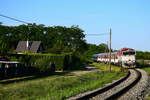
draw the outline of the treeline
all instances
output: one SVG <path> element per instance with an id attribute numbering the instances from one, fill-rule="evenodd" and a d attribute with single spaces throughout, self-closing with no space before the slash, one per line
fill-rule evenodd
<path id="1" fill-rule="evenodd" d="M 89 59 L 91 59 L 93 54 L 98 53 L 110 52 L 109 51 L 108 46 L 106 44 L 102 43 L 98 45 L 94 44 L 87 44 L 88 46 L 87 45 L 88 49 L 85 51 L 84 55 Z"/>
<path id="2" fill-rule="evenodd" d="M 43 54 L 31 54 L 28 52 L 24 55 L 18 55 L 22 57 L 11 56 L 10 58 L 21 62 L 25 67 L 25 69 L 27 68 L 30 70 L 28 66 L 33 66 L 37 68 L 35 69 L 39 69 L 40 72 L 44 72 L 51 68 L 51 64 L 55 62 L 56 70 L 74 69 L 78 69 L 80 65 L 81 66 L 87 63 L 91 62 L 93 53 L 97 53 L 108 52 L 108 50 L 107 45 L 103 43 L 99 45 L 91 44 L 86 43 L 84 31 L 77 26 L 66 27 L 64 26 L 51 26 L 53 27 L 46 26 L 42 24 L 38 25 L 34 23 L 34 24 L 27 25 L 11 26 L 5 26 L 0 23 L 0 55 L 5 55 L 3 56 L 11 55 L 15 55 L 16 53 L 16 48 L 19 41 L 27 41 L 25 40 L 34 41 L 42 41 L 44 52 Z M 53 54 L 53 56 L 49 55 Z M 68 54 L 70 55 L 65 55 Z"/>
<path id="3" fill-rule="evenodd" d="M 18 42 L 23 40 L 26 41 L 27 39 L 31 41 L 42 41 L 45 53 L 49 53 L 58 54 L 71 52 L 76 53 L 79 55 L 81 54 L 86 56 L 90 59 L 93 54 L 94 53 L 105 52 L 107 51 L 107 47 L 106 44 L 101 44 L 97 46 L 98 45 L 92 44 L 88 44 L 86 43 L 84 31 L 77 26 L 66 27 L 64 26 L 51 26 L 53 27 L 46 26 L 42 24 L 37 25 L 37 24 L 24 25 L 14 26 L 5 26 L 0 23 L 0 54 L 10 54 L 15 53 L 15 52 Z"/>
<path id="4" fill-rule="evenodd" d="M 150 60 L 150 52 L 137 51 L 136 52 L 136 59 L 137 59 Z"/>
<path id="5" fill-rule="evenodd" d="M 87 49 L 87 45 L 84 39 L 85 35 L 83 33 L 84 31 L 77 26 L 72 26 L 68 28 L 68 27 L 63 26 L 59 26 L 47 27 L 42 24 L 38 25 L 34 23 L 35 24 L 28 25 L 10 26 L 5 26 L 1 24 L 0 25 L 0 54 L 13 53 L 15 53 L 15 50 L 19 41 L 21 40 L 25 40 L 26 41 L 27 39 L 31 41 L 42 41 L 44 49 L 45 49 L 45 53 L 56 53 L 58 54 L 66 52 L 72 52 L 77 51 L 82 52 L 86 50 Z"/>

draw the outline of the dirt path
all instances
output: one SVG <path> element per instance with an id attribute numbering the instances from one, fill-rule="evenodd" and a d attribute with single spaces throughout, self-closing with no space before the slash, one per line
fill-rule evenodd
<path id="1" fill-rule="evenodd" d="M 76 76 L 83 74 L 89 73 L 90 72 L 97 71 L 96 67 L 95 67 L 91 64 L 85 66 L 86 70 L 82 71 L 76 71 L 70 72 Z"/>
<path id="2" fill-rule="evenodd" d="M 3 80 L 0 81 L 0 85 L 2 85 L 2 84 L 6 86 L 3 87 L 4 89 L 13 88 L 17 86 L 23 86 L 31 83 L 35 83 L 39 81 L 49 80 L 53 80 L 57 78 L 66 77 L 66 78 L 69 77 L 74 77 L 84 74 L 95 71 L 97 71 L 97 69 L 92 65 L 86 65 L 85 67 L 86 69 L 82 71 L 73 71 L 68 73 L 64 75 L 58 76 L 50 76 L 43 78 L 39 79 L 41 80 L 37 79 L 33 79 L 32 81 L 32 77 L 33 77 L 35 76 L 31 76 L 21 77 L 15 78 Z M 10 81 L 14 81 L 15 82 L 12 82 Z M 31 77 L 31 81 L 30 79 Z M 6 81 L 6 85 L 5 83 Z M 10 84 L 8 83 L 10 82 Z M 26 78 L 28 79 L 25 79 Z"/>

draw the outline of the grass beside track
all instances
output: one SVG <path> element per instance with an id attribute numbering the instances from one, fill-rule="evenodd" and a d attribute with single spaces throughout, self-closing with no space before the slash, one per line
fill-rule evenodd
<path id="1" fill-rule="evenodd" d="M 112 72 L 109 72 L 106 65 L 102 64 L 94 63 L 94 64 L 98 69 L 98 71 L 79 75 L 77 76 L 73 76 L 73 75 L 69 73 L 60 75 L 52 75 L 45 77 L 41 77 L 34 79 L 35 78 L 28 80 L 18 81 L 10 83 L 0 81 L 0 100 L 62 100 L 67 98 L 71 96 L 78 95 L 76 94 L 82 93 L 86 91 L 92 90 L 97 88 L 102 87 L 106 84 L 112 82 L 112 80 L 117 79 L 118 79 L 126 74 L 126 71 L 121 69 L 120 67 L 112 66 Z"/>
<path id="2" fill-rule="evenodd" d="M 101 63 L 93 63 L 94 66 L 103 71 L 109 71 L 109 65 L 108 65 Z M 113 71 L 118 72 L 120 72 L 122 70 L 123 72 L 123 69 L 121 67 L 113 65 L 111 65 L 111 71 L 115 72 Z"/>
<path id="3" fill-rule="evenodd" d="M 146 71 L 150 78 L 150 67 L 144 67 L 146 68 L 141 68 Z M 147 100 L 150 100 L 150 91 L 145 99 Z"/>

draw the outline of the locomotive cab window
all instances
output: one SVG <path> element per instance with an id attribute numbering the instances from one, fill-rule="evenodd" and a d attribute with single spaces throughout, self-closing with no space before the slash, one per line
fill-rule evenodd
<path id="1" fill-rule="evenodd" d="M 123 52 L 123 55 L 135 55 L 135 52 Z"/>

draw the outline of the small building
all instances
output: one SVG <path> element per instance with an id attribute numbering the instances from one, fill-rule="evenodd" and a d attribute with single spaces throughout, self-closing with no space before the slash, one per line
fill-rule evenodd
<path id="1" fill-rule="evenodd" d="M 17 46 L 16 51 L 18 54 L 22 54 L 26 51 L 33 53 L 43 53 L 43 46 L 41 41 L 19 41 L 18 45 Z"/>

